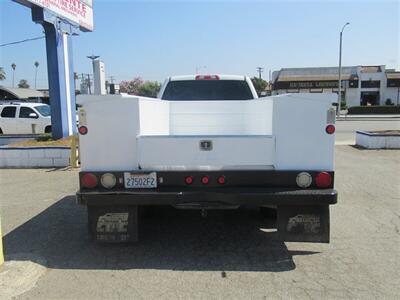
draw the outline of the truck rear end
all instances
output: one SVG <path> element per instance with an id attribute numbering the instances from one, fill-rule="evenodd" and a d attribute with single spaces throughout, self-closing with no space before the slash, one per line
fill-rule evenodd
<path id="1" fill-rule="evenodd" d="M 329 206 L 337 202 L 337 193 L 334 189 L 334 131 L 336 94 L 288 94 L 257 99 L 237 100 L 165 100 L 123 95 L 111 96 L 83 96 L 78 100 L 82 104 L 79 119 L 81 169 L 80 176 L 80 189 L 77 194 L 78 202 L 88 206 L 90 232 L 95 240 L 109 242 L 134 241 L 138 240 L 138 206 L 169 205 L 181 209 L 234 209 L 242 206 L 275 207 L 278 215 L 277 224 L 278 232 L 283 241 L 320 242 L 329 242 Z"/>

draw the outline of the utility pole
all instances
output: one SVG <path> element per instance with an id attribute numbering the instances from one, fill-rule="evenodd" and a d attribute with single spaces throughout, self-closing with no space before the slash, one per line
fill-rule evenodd
<path id="1" fill-rule="evenodd" d="M 87 74 L 87 79 L 89 91 L 90 96 L 92 94 L 91 89 L 91 87 L 90 74 Z"/>
<path id="2" fill-rule="evenodd" d="M 264 68 L 260 67 L 258 67 L 256 68 L 259 75 L 259 79 L 262 79 L 261 73 L 263 72 Z"/>
<path id="3" fill-rule="evenodd" d="M 346 26 L 350 24 L 348 21 L 342 28 L 342 29 L 340 32 L 340 37 L 339 56 L 339 71 L 338 90 L 338 105 L 337 116 L 341 115 L 340 114 L 341 106 L 341 69 L 342 49 L 342 38 L 343 32 Z"/>
<path id="4" fill-rule="evenodd" d="M 13 70 L 12 86 L 14 89 L 14 82 L 15 74 L 16 64 L 14 63 L 12 63 L 11 66 Z"/>

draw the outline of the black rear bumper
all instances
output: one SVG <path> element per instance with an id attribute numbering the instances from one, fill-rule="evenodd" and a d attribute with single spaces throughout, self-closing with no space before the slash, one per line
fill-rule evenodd
<path id="1" fill-rule="evenodd" d="M 180 207 L 185 207 L 212 208 L 247 205 L 263 206 L 272 205 L 280 206 L 285 205 L 331 205 L 337 203 L 337 192 L 333 189 L 303 189 L 276 188 L 244 187 L 236 188 L 226 187 L 228 188 L 202 189 L 182 189 L 180 190 L 169 188 L 155 190 L 93 191 L 81 191 L 77 192 L 77 197 L 78 203 L 90 206 L 105 205 L 121 205 L 125 206 L 148 205 L 170 205 Z"/>

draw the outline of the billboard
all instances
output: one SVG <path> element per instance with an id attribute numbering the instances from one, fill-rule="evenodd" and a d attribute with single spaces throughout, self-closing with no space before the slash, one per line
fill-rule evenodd
<path id="1" fill-rule="evenodd" d="M 79 24 L 80 28 L 85 31 L 93 31 L 93 0 L 13 0 L 31 8 L 34 5 L 39 6 L 45 8 L 59 16 L 59 17 L 73 22 Z"/>

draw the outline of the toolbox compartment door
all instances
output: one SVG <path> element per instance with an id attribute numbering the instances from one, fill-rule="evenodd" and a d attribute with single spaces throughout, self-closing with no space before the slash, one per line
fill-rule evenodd
<path id="1" fill-rule="evenodd" d="M 170 135 L 166 136 L 139 136 L 137 141 L 139 158 L 139 165 L 141 169 L 158 170 L 204 170 L 269 169 L 273 168 L 275 152 L 275 146 L 274 137 L 269 135 L 216 136 L 208 135 L 203 136 L 199 135 L 188 136 L 180 135 Z"/>

